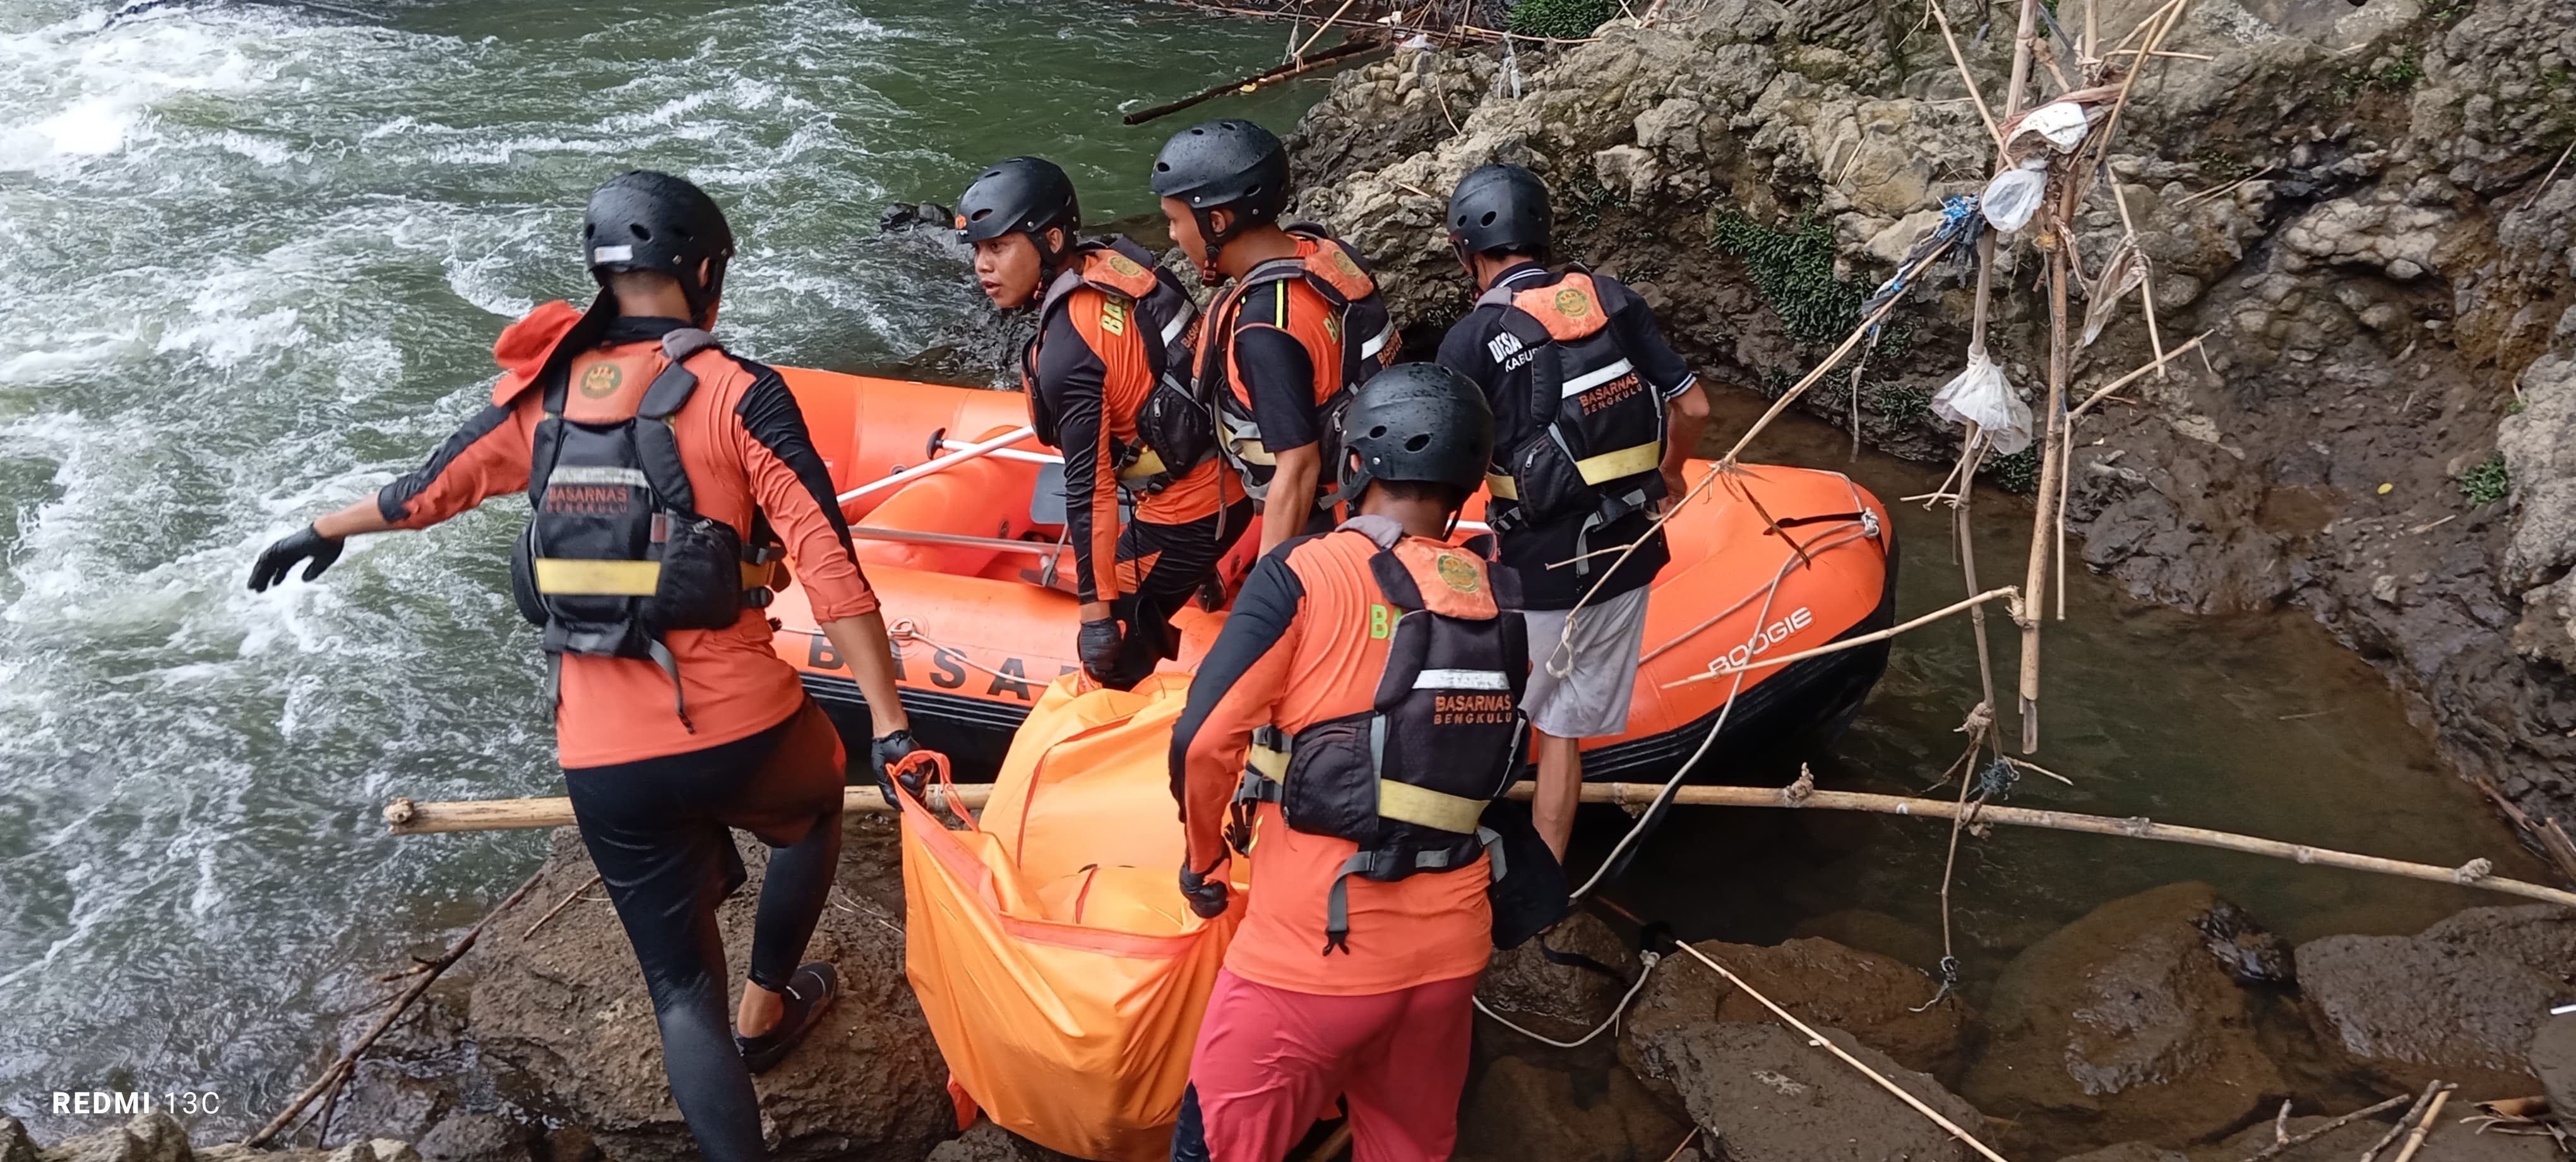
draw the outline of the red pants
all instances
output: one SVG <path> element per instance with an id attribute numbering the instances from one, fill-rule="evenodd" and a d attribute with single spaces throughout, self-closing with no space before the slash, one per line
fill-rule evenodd
<path id="1" fill-rule="evenodd" d="M 1212 1162 L 1280 1162 L 1337 1095 L 1347 1098 L 1354 1137 L 1354 1162 L 1441 1162 L 1450 1156 L 1456 1138 L 1458 1109 L 1468 1066 L 1474 990 L 1479 978 L 1473 975 L 1388 993 L 1352 996 L 1317 995 L 1272 988 L 1220 971 L 1194 1049 L 1191 1069 Z"/>

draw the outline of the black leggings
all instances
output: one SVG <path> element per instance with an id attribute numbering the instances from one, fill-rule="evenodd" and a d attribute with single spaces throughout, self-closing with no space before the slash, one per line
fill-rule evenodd
<path id="1" fill-rule="evenodd" d="M 688 753 L 608 766 L 564 771 L 581 835 L 632 944 L 655 1007 L 670 1087 L 704 1158 L 712 1162 L 740 1162 L 767 1158 L 752 1079 L 732 1039 L 725 951 L 716 919 L 717 908 L 747 877 L 729 828 L 747 829 L 773 850 L 760 895 L 749 976 L 752 982 L 777 991 L 797 967 L 832 887 L 840 851 L 844 752 L 827 716 L 808 699 L 786 722 L 743 739 Z"/>
<path id="2" fill-rule="evenodd" d="M 1116 678 L 1110 684 L 1120 689 L 1131 688 L 1154 670 L 1160 661 L 1177 656 L 1179 642 L 1170 621 L 1197 593 L 1224 554 L 1240 539 L 1251 520 L 1252 502 L 1240 499 L 1230 508 L 1198 520 L 1175 525 L 1133 520 L 1125 527 L 1117 544 L 1117 564 L 1124 593 L 1112 603 L 1114 613 L 1126 626 Z"/>

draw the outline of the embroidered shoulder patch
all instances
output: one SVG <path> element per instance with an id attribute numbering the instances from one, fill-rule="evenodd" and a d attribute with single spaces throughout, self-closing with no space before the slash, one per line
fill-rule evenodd
<path id="1" fill-rule="evenodd" d="M 1441 580 L 1453 589 L 1463 593 L 1474 593 L 1480 588 L 1480 580 L 1474 567 L 1464 558 L 1455 554 L 1443 553 L 1437 559 L 1435 568 Z"/>
<path id="2" fill-rule="evenodd" d="M 1571 287 L 1559 290 L 1554 298 L 1554 305 L 1560 313 L 1570 318 L 1580 318 L 1591 312 L 1591 299 L 1580 290 Z"/>
<path id="3" fill-rule="evenodd" d="M 1111 271 L 1123 277 L 1134 277 L 1144 273 L 1142 267 L 1122 254 L 1111 252 L 1106 263 Z"/>

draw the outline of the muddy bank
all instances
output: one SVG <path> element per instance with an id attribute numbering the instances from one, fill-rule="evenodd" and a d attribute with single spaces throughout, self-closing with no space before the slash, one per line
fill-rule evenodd
<path id="1" fill-rule="evenodd" d="M 2071 480 L 2076 559 L 2144 597 L 2204 612 L 2301 605 L 2381 667 L 2462 774 L 2491 780 L 2525 809 L 2576 821 L 2576 616 L 2567 579 L 2576 541 L 2576 321 L 2565 240 L 2576 221 L 2576 182 L 2542 180 L 2576 129 L 2576 4 L 2259 3 L 2201 0 L 2164 47 L 2211 59 L 2161 58 L 2132 99 L 2109 163 L 2153 272 L 2158 329 L 2168 346 L 2207 330 L 2207 350 L 2083 420 Z M 1854 324 L 1860 300 L 1937 219 L 1940 198 L 1983 188 L 1992 148 L 1935 30 L 1904 5 L 1791 5 L 1718 0 L 1672 7 L 1659 28 L 1605 27 L 1598 43 L 1519 58 L 1521 94 L 1491 56 L 1415 52 L 1345 74 L 1297 130 L 1302 214 L 1335 224 L 1373 255 L 1417 350 L 1468 303 L 1437 222 L 1438 198 L 1473 164 L 1504 159 L 1537 168 L 1557 190 L 1562 253 L 1636 283 L 1712 385 L 1775 395 Z M 1970 293 L 1955 275 L 1915 289 L 1854 387 L 1843 374 L 1810 395 L 1812 407 L 1884 448 L 1921 459 L 1954 456 L 1957 434 L 1930 418 L 1928 397 L 1962 366 Z M 2017 389 L 2042 389 L 2046 313 L 2027 246 L 2005 246 L 1991 345 Z M 1947 4 L 1984 92 L 2001 94 L 2013 6 Z M 2073 391 L 2085 392 L 2152 358 L 2134 301 L 2074 363 Z M 2106 191 L 2078 222 L 2078 252 L 2097 265 L 2125 233 Z M 2095 16 L 2114 39 L 2153 7 L 2142 0 L 2108 0 Z M 1987 473 L 2002 488 L 2029 489 L 2036 463 L 2014 456 Z"/>
<path id="2" fill-rule="evenodd" d="M 2576 1070 L 2576 1016 L 2549 1018 L 2547 1008 L 2576 1001 L 2576 912 L 2545 907 L 2470 908 L 2411 937 L 2331 936 L 2290 947 L 2208 885 L 2184 883 L 2117 900 L 2030 946 L 1975 1005 L 1941 990 L 1920 942 L 1873 940 L 1862 918 L 1821 926 L 1895 951 L 1867 950 L 1816 935 L 1766 947 L 1705 940 L 1694 946 L 1927 1105 L 2015 1157 L 2050 1158 L 2116 1146 L 2146 1160 L 2174 1150 L 2234 1162 L 2223 1143 L 2291 1101 L 2297 1113 L 2342 1113 L 2437 1079 L 2459 1083 L 2459 1102 L 2541 1095 Z M 1462 1112 L 1460 1158 L 1660 1162 L 1691 1136 L 1702 1159 L 1968 1158 L 1954 1139 L 1692 958 L 1621 923 L 1581 915 L 1550 940 L 1591 964 L 1550 963 L 1532 948 L 1497 957 L 1479 991 L 1496 1014 L 1545 1036 L 1572 1041 L 1621 1012 L 1620 1025 L 1572 1051 L 1549 1048 L 1484 1017 Z M 367 1065 L 337 1114 L 335 1137 L 402 1139 L 431 1162 L 660 1162 L 694 1155 L 666 1087 L 647 994 L 578 841 L 561 833 L 526 904 L 493 925 L 489 945 Z M 759 1083 L 771 1143 L 780 1158 L 1054 1162 L 1061 1157 L 985 1124 L 960 1137 L 937 1050 L 904 981 L 900 873 L 891 825 L 872 818 L 852 821 L 842 874 L 811 954 L 836 963 L 849 990 L 813 1041 Z M 753 881 L 723 911 L 738 980 L 762 861 L 752 846 Z"/>

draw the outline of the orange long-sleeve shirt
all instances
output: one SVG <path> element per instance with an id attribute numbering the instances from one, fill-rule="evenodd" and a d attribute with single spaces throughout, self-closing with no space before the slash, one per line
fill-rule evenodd
<path id="1" fill-rule="evenodd" d="M 1292 735 L 1314 723 L 1368 711 L 1386 664 L 1390 638 L 1373 632 L 1389 604 L 1369 569 L 1378 545 L 1363 533 L 1347 529 L 1287 542 L 1256 565 L 1194 681 L 1188 708 L 1176 725 L 1170 758 L 1175 791 L 1181 799 L 1191 867 L 1203 871 L 1227 860 L 1222 832 L 1255 729 L 1269 723 Z M 1290 829 L 1275 803 L 1265 803 L 1255 816 L 1247 913 L 1226 955 L 1228 969 L 1256 983 L 1299 992 L 1341 995 L 1382 993 L 1481 972 L 1492 942 L 1488 863 L 1483 855 L 1459 869 L 1382 882 L 1355 876 L 1346 881 L 1349 923 L 1347 952 L 1324 953 L 1329 892 L 1342 864 L 1359 849 L 1354 842 Z"/>
<path id="2" fill-rule="evenodd" d="M 700 383 L 671 421 L 698 510 L 749 537 L 755 512 L 767 518 L 820 622 L 861 615 L 878 605 L 856 561 L 844 519 L 795 399 L 775 371 L 711 348 L 685 361 Z M 747 736 L 781 722 L 803 703 L 798 673 L 774 653 L 766 614 L 747 607 L 732 627 L 716 630 L 669 632 L 664 639 L 677 664 L 690 722 L 674 714 L 669 675 L 650 660 L 572 655 L 563 657 L 557 722 L 559 761 L 566 768 L 600 766 L 693 751 Z M 535 426 L 542 417 L 543 392 L 530 384 L 524 363 L 496 389 L 496 400 L 451 436 L 421 468 L 385 486 L 376 497 L 381 516 L 398 527 L 418 529 L 452 518 L 492 497 L 527 490 Z M 670 319 L 620 319 L 602 346 L 573 358 L 567 412 L 632 415 L 641 393 L 664 363 L 658 339 L 684 323 Z"/>

